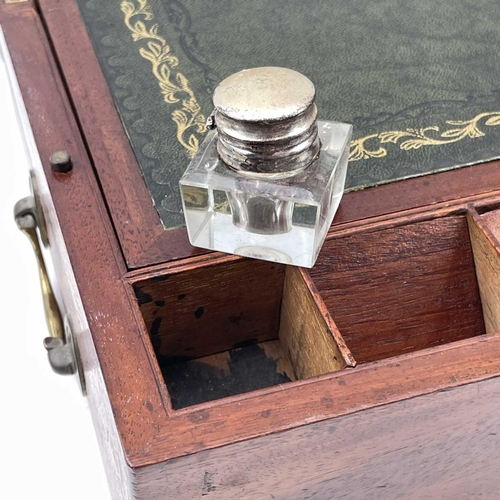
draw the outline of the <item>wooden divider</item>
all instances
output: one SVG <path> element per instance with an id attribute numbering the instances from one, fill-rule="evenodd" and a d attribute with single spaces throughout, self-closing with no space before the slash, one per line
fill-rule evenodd
<path id="1" fill-rule="evenodd" d="M 286 272 L 280 323 L 279 339 L 288 353 L 297 378 L 304 379 L 340 370 L 348 366 L 354 365 L 350 352 L 346 355 L 339 349 L 339 344 L 343 346 L 343 339 L 335 339 L 341 335 L 336 327 L 326 317 L 321 314 L 299 269 L 295 267 L 288 267 Z"/>
<path id="2" fill-rule="evenodd" d="M 487 217 L 479 215 L 473 211 L 468 215 L 469 228 L 477 276 L 483 311 L 483 315 L 486 329 L 486 333 L 500 332 L 500 244 L 494 233 L 500 234 L 500 211 L 489 212 Z"/>

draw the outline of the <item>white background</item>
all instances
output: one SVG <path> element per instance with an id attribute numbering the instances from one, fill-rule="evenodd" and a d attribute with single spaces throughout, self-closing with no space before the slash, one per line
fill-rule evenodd
<path id="1" fill-rule="evenodd" d="M 80 393 L 75 378 L 58 376 L 50 370 L 42 340 L 48 335 L 43 310 L 36 261 L 28 239 L 16 227 L 12 213 L 15 202 L 29 194 L 28 169 L 3 64 L 0 57 L 0 315 L 1 335 L 0 364 L 0 498 L 7 500 L 49 499 L 54 500 L 108 500 L 110 496 L 91 418 L 85 399 Z"/>

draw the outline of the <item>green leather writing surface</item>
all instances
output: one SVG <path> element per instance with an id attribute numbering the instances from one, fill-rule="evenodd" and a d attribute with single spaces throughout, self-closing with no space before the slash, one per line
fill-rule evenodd
<path id="1" fill-rule="evenodd" d="M 184 225 L 178 186 L 179 179 L 204 136 L 204 120 L 212 110 L 211 96 L 216 84 L 229 75 L 244 68 L 260 66 L 284 66 L 300 71 L 316 83 L 319 118 L 354 123 L 347 188 L 351 190 L 500 158 L 500 2 L 496 0 L 348 0 L 272 0 L 106 0 L 78 0 L 102 67 L 154 203 L 166 229 Z"/>

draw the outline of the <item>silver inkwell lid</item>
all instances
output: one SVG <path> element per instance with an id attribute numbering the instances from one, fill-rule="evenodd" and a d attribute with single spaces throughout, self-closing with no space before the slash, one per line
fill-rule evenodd
<path id="1" fill-rule="evenodd" d="M 314 102 L 316 88 L 308 78 L 294 70 L 278 67 L 260 67 L 241 71 L 228 77 L 219 84 L 213 95 L 214 111 L 207 121 L 207 128 L 211 129 L 218 128 L 217 150 L 220 157 L 228 166 L 239 172 L 253 176 L 282 177 L 293 175 L 309 166 L 318 156 L 320 148 L 317 124 L 317 108 Z"/>

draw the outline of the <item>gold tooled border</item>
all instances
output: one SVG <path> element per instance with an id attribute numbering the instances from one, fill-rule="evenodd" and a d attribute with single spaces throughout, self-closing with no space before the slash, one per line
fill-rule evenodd
<path id="1" fill-rule="evenodd" d="M 176 108 L 171 114 L 172 120 L 177 124 L 177 140 L 187 151 L 191 158 L 198 150 L 200 138 L 198 136 L 205 132 L 206 117 L 201 113 L 201 108 L 191 88 L 188 80 L 177 68 L 179 62 L 177 57 L 172 54 L 171 50 L 164 37 L 158 34 L 158 24 L 145 22 L 152 21 L 154 16 L 146 0 L 123 0 L 120 5 L 123 13 L 125 24 L 132 34 L 133 42 L 140 42 L 139 54 L 151 63 L 153 73 L 159 84 L 164 101 L 168 104 L 175 104 Z"/>
<path id="2" fill-rule="evenodd" d="M 178 58 L 171 54 L 171 50 L 164 37 L 158 34 L 158 23 L 146 25 L 145 21 L 153 21 L 154 17 L 147 0 L 122 0 L 121 9 L 125 17 L 124 21 L 130 31 L 135 42 L 142 42 L 139 51 L 141 56 L 151 62 L 153 74 L 158 81 L 165 103 L 176 104 L 177 108 L 171 114 L 173 120 L 177 125 L 177 140 L 188 152 L 191 158 L 199 148 L 199 138 L 205 131 L 205 117 L 186 77 L 175 69 L 178 65 Z M 466 138 L 472 139 L 485 136 L 485 132 L 480 129 L 480 125 L 500 126 L 500 111 L 480 113 L 470 120 L 466 121 L 449 120 L 445 123 L 454 127 L 441 132 L 438 126 L 430 126 L 418 129 L 411 128 L 383 132 L 362 137 L 351 142 L 349 161 L 383 157 L 387 156 L 387 149 L 382 144 L 395 144 L 402 150 L 418 149 L 424 146 L 436 146 L 458 142 Z"/>
<path id="3" fill-rule="evenodd" d="M 379 145 L 391 143 L 397 144 L 401 150 L 405 150 L 418 149 L 423 146 L 435 146 L 453 143 L 460 141 L 466 138 L 476 138 L 485 136 L 485 134 L 479 127 L 481 123 L 487 126 L 500 126 L 500 111 L 484 112 L 467 121 L 456 121 L 450 120 L 445 123 L 455 127 L 442 132 L 436 125 L 418 129 L 408 128 L 404 131 L 398 130 L 383 132 L 366 136 L 351 142 L 351 147 L 349 161 L 355 161 L 363 159 L 386 157 L 387 153 L 387 149 Z M 367 142 L 376 145 L 369 147 L 367 146 Z"/>

